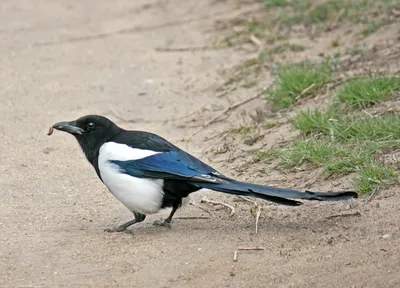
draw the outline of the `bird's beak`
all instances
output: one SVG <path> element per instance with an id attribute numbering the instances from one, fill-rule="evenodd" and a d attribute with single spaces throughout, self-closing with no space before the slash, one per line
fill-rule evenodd
<path id="1" fill-rule="evenodd" d="M 83 129 L 77 126 L 75 121 L 72 121 L 68 122 L 60 122 L 53 125 L 52 128 L 62 131 L 69 132 L 67 133 L 82 135 L 84 131 Z"/>

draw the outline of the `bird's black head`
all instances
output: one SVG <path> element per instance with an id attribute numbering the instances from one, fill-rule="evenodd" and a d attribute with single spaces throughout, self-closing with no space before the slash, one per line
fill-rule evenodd
<path id="1" fill-rule="evenodd" d="M 93 159 L 97 156 L 101 145 L 110 140 L 120 133 L 123 130 L 120 128 L 110 120 L 105 117 L 97 115 L 87 115 L 73 121 L 65 122 L 60 122 L 53 125 L 52 128 L 72 134 L 76 138 L 80 145 L 88 160 L 92 163 Z"/>

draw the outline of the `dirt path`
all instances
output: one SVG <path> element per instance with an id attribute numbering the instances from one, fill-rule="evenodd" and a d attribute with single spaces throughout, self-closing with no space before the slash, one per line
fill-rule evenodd
<path id="1" fill-rule="evenodd" d="M 254 6 L 238 8 L 235 1 L 116 1 L 3 1 L 0 5 L 0 64 L 2 68 L 0 74 L 0 198 L 0 287 L 322 287 L 398 287 L 400 280 L 399 235 L 398 218 L 400 206 L 394 189 L 371 203 L 364 201 L 328 204 L 309 203 L 295 210 L 279 206 L 268 206 L 260 220 L 259 234 L 254 236 L 254 220 L 246 203 L 239 205 L 233 218 L 228 216 L 228 211 L 207 206 L 212 212 L 210 219 L 176 219 L 172 230 L 153 227 L 151 222 L 167 215 L 169 210 L 153 216 L 133 229 L 134 234 L 107 234 L 102 229 L 129 219 L 131 215 L 103 186 L 83 156 L 75 140 L 64 134 L 56 133 L 51 137 L 46 136 L 48 126 L 57 121 L 74 119 L 90 112 L 108 116 L 124 127 L 157 132 L 198 157 L 210 143 L 203 142 L 204 136 L 215 134 L 215 127 L 207 128 L 190 142 L 183 142 L 196 128 L 178 119 L 206 105 L 220 109 L 232 102 L 252 95 L 255 91 L 239 89 L 229 97 L 217 98 L 215 89 L 222 80 L 218 71 L 233 66 L 244 56 L 228 49 L 184 52 L 156 51 L 159 47 L 204 47 L 215 19 L 232 16 Z M 239 253 L 238 262 L 233 262 L 233 251 L 240 246 L 263 246 L 266 250 Z M 203 195 L 234 204 L 233 198 L 206 191 L 193 196 L 198 203 Z M 206 212 L 189 205 L 176 216 L 207 216 Z M 214 160 L 213 166 L 233 176 L 228 166 Z M 229 125 L 241 118 L 240 111 L 218 126 Z M 329 218 L 334 215 L 357 213 L 355 216 Z M 132 123 L 118 119 L 116 115 L 136 121 Z M 262 101 L 249 104 L 256 107 Z"/>

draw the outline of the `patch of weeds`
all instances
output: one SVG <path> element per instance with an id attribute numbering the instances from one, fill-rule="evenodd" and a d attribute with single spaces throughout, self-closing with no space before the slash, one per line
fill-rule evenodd
<path id="1" fill-rule="evenodd" d="M 397 176 L 396 169 L 393 165 L 385 165 L 375 159 L 374 154 L 379 150 L 378 146 L 370 145 L 365 143 L 353 144 L 345 144 L 332 142 L 325 139 L 319 139 L 311 138 L 306 140 L 297 142 L 289 148 L 275 151 L 266 155 L 271 159 L 276 155 L 279 159 L 278 167 L 285 168 L 290 168 L 306 164 L 311 164 L 317 167 L 322 167 L 325 175 L 340 175 L 357 172 L 360 176 L 353 181 L 357 191 L 361 193 L 371 193 L 376 187 L 388 184 L 393 184 L 396 180 Z"/>
<path id="2" fill-rule="evenodd" d="M 335 110 L 332 109 L 327 112 L 324 112 L 316 110 L 312 110 L 308 110 L 300 111 L 293 121 L 293 126 L 298 130 L 302 131 L 306 135 L 313 134 L 317 134 L 330 135 L 334 132 L 332 130 L 335 125 L 337 125 L 337 118 L 335 114 Z"/>
<path id="3" fill-rule="evenodd" d="M 251 152 L 253 155 L 253 162 L 258 163 L 256 162 L 267 161 L 277 157 L 279 154 L 279 150 L 277 149 L 267 149 L 269 150 L 261 151 L 256 150 Z"/>
<path id="4" fill-rule="evenodd" d="M 273 104 L 272 110 L 277 111 L 281 109 L 286 108 L 295 103 L 300 98 L 313 94 L 329 82 L 331 81 L 331 69 L 329 60 L 322 61 L 322 63 L 315 65 L 308 61 L 292 65 L 280 67 L 277 71 L 278 80 L 274 88 L 269 91 L 267 96 L 269 100 L 271 100 Z"/>
<path id="5" fill-rule="evenodd" d="M 397 176 L 397 172 L 393 166 L 388 166 L 381 164 L 373 163 L 369 163 L 371 164 L 365 166 L 359 174 L 359 178 L 355 179 L 355 185 L 357 190 L 361 193 L 369 193 L 373 191 L 378 187 L 381 186 L 393 184 L 396 182 Z"/>
<path id="6" fill-rule="evenodd" d="M 300 113 L 293 122 L 295 128 L 301 131 L 306 135 L 317 135 L 328 136 L 334 141 L 348 142 L 349 141 L 392 141 L 400 139 L 400 116 L 396 115 L 387 115 L 379 117 L 369 118 L 364 118 L 349 116 L 345 114 L 328 114 L 318 111 L 309 110 L 301 112 Z"/>
<path id="7" fill-rule="evenodd" d="M 340 102 L 350 106 L 356 106 L 360 108 L 365 108 L 375 104 L 392 96 L 394 91 L 400 91 L 400 78 L 394 76 L 390 77 L 376 76 L 368 76 L 350 80 L 344 84 L 342 88 L 337 92 L 337 98 Z"/>
<path id="8" fill-rule="evenodd" d="M 279 160 L 280 158 L 279 166 L 284 168 L 288 168 L 301 165 L 301 164 L 308 163 L 315 164 L 319 166 L 322 163 L 328 163 L 334 159 L 347 156 L 348 152 L 340 147 L 332 144 L 330 145 L 324 141 L 313 139 L 308 139 L 310 140 L 296 142 L 294 145 L 286 149 L 282 149 L 279 153 Z"/>
<path id="9" fill-rule="evenodd" d="M 272 49 L 271 48 L 271 53 L 281 53 L 289 51 L 296 52 L 304 51 L 307 48 L 301 45 L 288 43 L 284 43 L 276 46 Z"/>
<path id="10" fill-rule="evenodd" d="M 268 129 L 281 125 L 277 122 L 265 122 L 264 124 L 264 128 Z"/>
<path id="11" fill-rule="evenodd" d="M 254 126 L 248 126 L 242 125 L 236 128 L 233 128 L 229 130 L 230 133 L 239 134 L 244 138 L 248 136 L 248 135 L 256 130 L 256 127 Z"/>
<path id="12" fill-rule="evenodd" d="M 369 193 L 382 186 L 392 184 L 397 181 L 397 167 L 400 163 L 385 163 L 382 157 L 382 153 L 391 153 L 393 147 L 398 147 L 400 139 L 400 116 L 391 114 L 378 117 L 370 117 L 360 113 L 359 108 L 364 108 L 384 100 L 392 95 L 394 91 L 400 91 L 400 78 L 393 76 L 388 77 L 370 75 L 349 80 L 337 91 L 335 99 L 326 111 L 308 110 L 299 112 L 292 122 L 294 128 L 302 132 L 301 139 L 286 147 L 273 150 L 273 153 L 265 152 L 268 159 L 275 157 L 279 159 L 278 167 L 285 168 L 291 168 L 306 164 L 322 168 L 326 175 L 341 175 L 351 173 L 359 174 L 353 182 L 357 191 L 361 193 Z M 257 157 L 262 159 L 262 153 Z"/>
<path id="13" fill-rule="evenodd" d="M 362 141 L 366 140 L 371 141 L 391 141 L 400 139 L 400 116 L 396 115 L 386 115 L 380 117 L 359 119 L 359 118 L 352 121 L 353 122 L 343 121 L 344 122 L 339 121 L 338 130 L 336 136 L 340 139 L 344 141 L 355 141 L 353 140 Z"/>

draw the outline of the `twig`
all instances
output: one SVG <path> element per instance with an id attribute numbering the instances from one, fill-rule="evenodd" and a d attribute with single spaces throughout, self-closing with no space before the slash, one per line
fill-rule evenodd
<path id="1" fill-rule="evenodd" d="M 378 190 L 378 188 L 376 187 L 369 197 L 367 199 L 366 203 L 370 202 Z"/>
<path id="2" fill-rule="evenodd" d="M 351 213 L 342 214 L 332 215 L 325 218 L 326 219 L 331 219 L 341 217 L 348 217 L 357 216 L 361 216 L 361 214 L 358 210 L 357 212 Z"/>
<path id="3" fill-rule="evenodd" d="M 261 41 L 253 34 L 251 34 L 250 37 L 250 41 L 258 47 L 262 46 L 261 45 Z"/>
<path id="4" fill-rule="evenodd" d="M 236 212 L 234 207 L 228 204 L 222 202 L 210 200 L 205 197 L 204 196 L 201 200 L 202 203 L 210 203 L 214 205 L 221 205 L 226 207 L 230 209 L 231 211 L 230 215 L 229 215 L 230 217 L 234 215 Z"/>
<path id="5" fill-rule="evenodd" d="M 238 254 L 236 249 L 234 252 L 234 254 L 233 261 L 236 262 L 237 262 L 237 256 Z"/>
<path id="6" fill-rule="evenodd" d="M 211 212 L 207 209 L 193 202 L 189 202 L 189 206 L 190 205 L 194 206 L 204 211 L 210 215 L 211 216 L 212 216 Z"/>
<path id="7" fill-rule="evenodd" d="M 220 98 L 224 96 L 230 92 L 231 92 L 237 89 L 237 87 L 235 86 L 233 87 L 232 87 L 229 89 L 227 89 L 216 95 L 217 98 Z"/>
<path id="8" fill-rule="evenodd" d="M 261 212 L 261 211 L 263 207 L 261 206 L 262 205 L 258 206 L 256 215 L 255 226 L 255 233 L 257 236 L 258 232 L 258 225 L 259 219 Z"/>
<path id="9" fill-rule="evenodd" d="M 244 196 L 238 196 L 239 198 L 251 203 L 255 204 L 254 205 L 257 209 L 255 219 L 255 234 L 258 234 L 258 226 L 259 218 L 261 214 L 261 212 L 263 208 L 262 206 L 258 205 L 257 201 L 255 201 L 251 200 Z"/>
<path id="10" fill-rule="evenodd" d="M 253 250 L 257 251 L 261 250 L 265 250 L 265 247 L 239 247 L 238 250 Z"/>
<path id="11" fill-rule="evenodd" d="M 191 135 L 191 137 L 195 136 L 197 134 L 202 130 L 208 126 L 214 123 L 218 118 L 232 110 L 236 109 L 236 108 L 245 104 L 260 97 L 268 90 L 272 87 L 272 83 L 269 87 L 261 89 L 263 90 L 261 91 L 255 95 L 244 100 L 238 102 L 228 107 L 223 110 L 218 114 L 204 124 Z"/>

